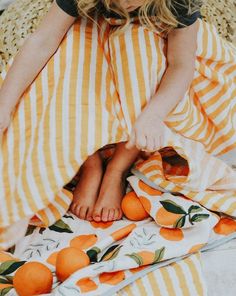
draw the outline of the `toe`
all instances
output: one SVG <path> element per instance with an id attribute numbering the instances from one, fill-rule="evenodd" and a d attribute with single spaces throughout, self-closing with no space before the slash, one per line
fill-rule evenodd
<path id="1" fill-rule="evenodd" d="M 121 209 L 119 209 L 119 211 L 118 220 L 122 219 L 123 215 L 123 213 Z"/>
<path id="2" fill-rule="evenodd" d="M 70 206 L 70 211 L 73 213 L 75 213 L 76 208 L 78 204 L 76 202 L 72 202 Z"/>
<path id="3" fill-rule="evenodd" d="M 102 211 L 102 221 L 107 222 L 108 220 L 108 215 L 109 211 L 108 208 L 104 207 Z"/>
<path id="4" fill-rule="evenodd" d="M 118 219 L 119 215 L 119 209 L 115 209 L 114 215 L 113 219 L 116 220 Z"/>
<path id="5" fill-rule="evenodd" d="M 120 209 L 116 209 L 115 212 L 114 216 L 114 220 L 120 220 L 122 216 L 122 213 Z"/>
<path id="6" fill-rule="evenodd" d="M 82 206 L 80 209 L 79 214 L 79 218 L 85 220 L 88 209 L 88 207 Z"/>
<path id="7" fill-rule="evenodd" d="M 73 204 L 72 209 L 71 207 L 71 212 L 78 217 L 79 217 L 80 209 L 80 205 L 77 204 Z"/>
<path id="8" fill-rule="evenodd" d="M 74 213 L 75 207 L 75 203 L 72 202 L 69 209 L 72 213 Z"/>
<path id="9" fill-rule="evenodd" d="M 115 211 L 114 209 L 110 209 L 109 212 L 108 217 L 108 221 L 113 221 L 114 217 Z"/>
<path id="10" fill-rule="evenodd" d="M 89 207 L 86 217 L 86 218 L 88 221 L 92 221 L 93 219 L 93 211 L 92 207 Z"/>
<path id="11" fill-rule="evenodd" d="M 95 208 L 94 212 L 93 213 L 93 220 L 97 222 L 100 222 L 101 220 L 101 215 L 102 209 L 100 208 Z"/>

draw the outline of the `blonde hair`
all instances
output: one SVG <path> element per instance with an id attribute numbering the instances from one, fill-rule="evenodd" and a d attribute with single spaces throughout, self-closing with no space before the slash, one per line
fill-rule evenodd
<path id="1" fill-rule="evenodd" d="M 179 7 L 185 9 L 188 13 L 190 15 L 199 10 L 202 0 L 183 0 L 179 1 L 175 0 L 145 0 L 143 4 L 139 9 L 138 17 L 141 24 L 146 26 L 153 31 L 157 29 L 164 33 L 168 33 L 179 25 L 184 25 L 179 22 L 174 14 L 175 10 L 175 3 Z M 96 10 L 97 5 L 102 1 L 105 8 L 119 15 L 123 19 L 125 20 L 125 25 L 122 27 L 125 28 L 130 22 L 130 17 L 128 12 L 123 9 L 119 4 L 119 1 L 110 0 L 73 0 L 77 3 L 78 11 L 79 13 L 92 19 Z"/>

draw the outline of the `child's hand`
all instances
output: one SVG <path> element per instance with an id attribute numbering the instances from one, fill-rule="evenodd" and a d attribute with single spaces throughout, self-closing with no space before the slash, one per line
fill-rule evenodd
<path id="1" fill-rule="evenodd" d="M 127 149 L 130 149 L 135 146 L 140 150 L 148 152 L 152 152 L 156 151 L 161 148 L 163 136 L 165 125 L 163 121 L 159 116 L 155 107 L 150 104 L 143 111 L 139 116 L 135 124 L 131 133 L 130 138 L 126 146 Z"/>
<path id="2" fill-rule="evenodd" d="M 4 107 L 0 105 L 0 135 L 7 129 L 10 123 L 11 119 L 11 111 L 7 108 Z"/>

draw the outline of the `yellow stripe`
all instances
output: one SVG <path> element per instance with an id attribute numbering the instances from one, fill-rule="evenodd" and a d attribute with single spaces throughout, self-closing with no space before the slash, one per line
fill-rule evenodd
<path id="1" fill-rule="evenodd" d="M 175 295 L 175 291 L 174 288 L 173 283 L 170 276 L 168 271 L 167 268 L 160 268 L 160 272 L 164 280 L 166 289 L 170 296 Z"/>
<path id="2" fill-rule="evenodd" d="M 155 278 L 154 273 L 155 272 L 151 272 L 147 274 L 147 277 L 150 283 L 151 288 L 152 286 L 153 295 L 157 296 L 159 295 L 161 296 L 161 291 L 158 284 L 158 280 Z"/>
<path id="3" fill-rule="evenodd" d="M 132 284 L 128 285 L 121 290 L 124 290 L 127 295 L 130 296 L 136 296 L 138 295 L 134 295 L 132 291 Z M 135 281 L 133 284 L 134 284 L 137 282 Z"/>
<path id="4" fill-rule="evenodd" d="M 171 265 L 175 271 L 176 273 L 176 275 L 179 281 L 179 286 L 182 291 L 183 296 L 187 296 L 191 295 L 191 291 L 189 291 L 186 277 L 184 273 L 183 272 L 181 264 L 180 265 L 177 261 L 177 263 L 175 263 Z"/>
<path id="5" fill-rule="evenodd" d="M 186 263 L 187 263 L 192 275 L 193 282 L 195 285 L 195 286 L 197 293 L 198 296 L 204 296 L 204 293 L 203 288 L 199 274 L 199 272 L 196 267 L 195 262 L 193 261 L 191 256 L 187 258 Z"/>
<path id="6" fill-rule="evenodd" d="M 148 294 L 147 293 L 143 284 L 142 279 L 138 279 L 136 282 L 137 287 L 140 293 L 140 295 L 144 296 Z"/>
<path id="7" fill-rule="evenodd" d="M 138 32 L 139 28 L 138 26 L 134 26 L 132 33 L 132 37 L 133 51 L 135 54 L 135 60 L 136 72 L 138 83 L 139 93 L 141 102 L 141 106 L 145 106 L 146 102 L 147 104 L 146 96 L 146 92 L 144 76 L 142 65 L 141 60 L 142 62 L 142 58 L 141 54 L 142 54 L 139 43 L 139 34 Z M 149 46 L 149 50 L 150 52 L 150 48 Z M 136 99 L 135 97 L 134 100 Z"/>

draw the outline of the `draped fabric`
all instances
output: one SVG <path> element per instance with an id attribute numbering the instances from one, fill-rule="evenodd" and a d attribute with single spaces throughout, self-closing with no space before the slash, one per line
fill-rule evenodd
<path id="1" fill-rule="evenodd" d="M 14 113 L 12 122 L 8 130 L 1 139 L 0 156 L 0 230 L 0 243 L 4 248 L 22 236 L 22 230 L 12 238 L 11 227 L 16 227 L 18 222 L 28 220 L 36 214 L 44 225 L 51 225 L 67 211 L 73 195 L 63 187 L 72 179 L 87 156 L 107 144 L 120 142 L 127 140 L 133 124 L 143 108 L 155 93 L 167 67 L 166 54 L 166 40 L 156 32 L 151 31 L 136 22 L 129 25 L 127 29 L 119 35 L 115 34 L 117 27 L 102 18 L 98 20 L 99 26 L 85 19 L 78 19 L 68 32 L 58 49 L 23 95 Z M 215 28 L 199 19 L 198 42 L 194 79 L 189 89 L 165 121 L 170 131 L 190 140 L 192 146 L 196 141 L 202 144 L 206 152 L 216 156 L 236 147 L 236 49 L 218 36 Z M 1 82 L 7 73 L 7 69 L 1 74 Z M 175 149 L 175 142 L 171 144 Z"/>

